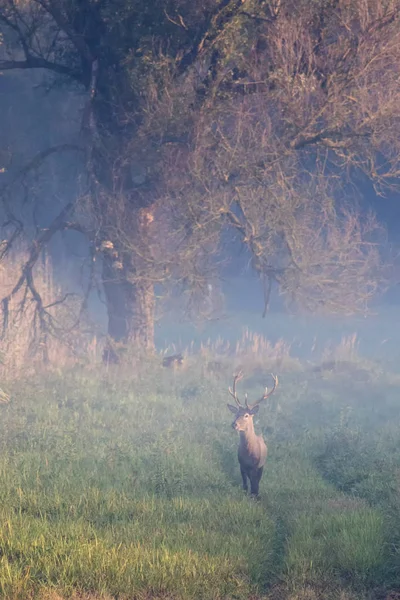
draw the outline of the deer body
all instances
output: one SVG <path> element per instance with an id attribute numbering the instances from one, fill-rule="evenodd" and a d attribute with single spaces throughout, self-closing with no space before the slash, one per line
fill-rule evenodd
<path id="1" fill-rule="evenodd" d="M 251 432 L 247 432 L 241 431 L 238 452 L 238 457 L 243 483 L 243 489 L 248 490 L 248 478 L 250 481 L 250 487 L 251 494 L 257 496 L 259 492 L 259 482 L 260 482 L 267 456 L 267 445 L 261 435 L 256 435 L 253 427 Z"/>
<path id="2" fill-rule="evenodd" d="M 237 380 L 241 377 L 241 374 L 235 376 L 233 390 L 229 390 L 236 402 L 237 406 L 228 404 L 228 408 L 237 416 L 231 426 L 239 432 L 239 436 L 238 458 L 243 484 L 243 489 L 248 492 L 248 480 L 250 480 L 250 490 L 252 495 L 258 497 L 259 491 L 259 486 L 267 456 L 267 446 L 262 436 L 255 434 L 253 418 L 259 409 L 259 403 L 274 392 L 278 384 L 278 378 L 274 376 L 274 386 L 271 392 L 267 393 L 267 388 L 261 399 L 252 405 L 248 404 L 246 395 L 245 406 L 242 405 L 238 399 L 235 388 Z"/>

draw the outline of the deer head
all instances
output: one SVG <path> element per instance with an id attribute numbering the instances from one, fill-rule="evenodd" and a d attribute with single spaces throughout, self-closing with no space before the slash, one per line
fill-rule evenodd
<path id="1" fill-rule="evenodd" d="M 236 402 L 236 406 L 229 404 L 227 404 L 228 409 L 236 415 L 235 419 L 232 424 L 232 427 L 236 430 L 246 432 L 253 430 L 253 418 L 259 409 L 259 404 L 273 394 L 278 385 L 278 376 L 271 374 L 275 384 L 269 393 L 267 386 L 262 397 L 252 404 L 248 404 L 247 394 L 245 394 L 245 403 L 244 405 L 239 401 L 236 390 L 236 383 L 244 377 L 241 371 L 234 376 L 233 387 L 229 388 L 229 392 Z"/>

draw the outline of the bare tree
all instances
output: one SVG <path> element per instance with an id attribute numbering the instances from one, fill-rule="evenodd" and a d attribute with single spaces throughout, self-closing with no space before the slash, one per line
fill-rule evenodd
<path id="1" fill-rule="evenodd" d="M 177 282 L 193 290 L 204 285 L 224 227 L 232 227 L 253 254 L 253 266 L 267 282 L 276 281 L 289 299 L 309 308 L 349 313 L 364 307 L 378 286 L 380 265 L 374 219 L 363 219 L 343 199 L 344 181 L 348 189 L 363 174 L 371 179 L 379 193 L 396 182 L 399 172 L 400 77 L 399 0 L 378 3 L 364 0 L 329 2 L 284 0 L 260 4 L 254 0 L 211 0 L 207 2 L 179 2 L 161 10 L 158 3 L 122 3 L 116 16 L 102 3 L 29 0 L 24 3 L 0 0 L 0 22 L 9 40 L 8 53 L 0 63 L 0 69 L 43 69 L 85 90 L 81 135 L 76 144 L 82 166 L 84 194 L 64 208 L 45 235 L 39 232 L 25 273 L 29 274 L 38 244 L 42 247 L 56 230 L 75 229 L 88 237 L 93 253 L 101 256 L 103 286 L 108 307 L 110 336 L 117 341 L 134 340 L 149 351 L 153 348 L 154 284 Z M 147 26 L 149 9 L 152 14 L 152 34 Z"/>
<path id="2" fill-rule="evenodd" d="M 179 195 L 190 217 L 204 211 L 210 224 L 219 217 L 235 229 L 252 254 L 254 267 L 265 280 L 267 305 L 271 282 L 275 281 L 288 300 L 307 309 L 348 314 L 365 309 L 384 277 L 378 248 L 384 234 L 372 215 L 359 215 L 352 190 L 364 175 L 372 180 L 378 193 L 397 184 L 399 169 L 400 82 L 399 75 L 399 4 L 393 1 L 384 7 L 362 2 L 321 5 L 305 2 L 297 6 L 285 2 L 270 17 L 251 15 L 257 23 L 257 35 L 250 39 L 249 47 L 239 51 L 229 29 L 220 34 L 219 44 L 229 51 L 201 109 L 195 115 L 188 149 L 171 149 L 165 160 L 164 177 L 173 195 Z M 167 113 L 181 112 L 182 91 L 176 84 L 161 88 L 156 111 L 153 94 L 148 127 L 163 128 Z M 240 67 L 241 73 L 234 82 L 231 71 Z M 184 157 L 174 170 L 177 152 Z M 181 85 L 199 85 L 188 78 Z"/>
<path id="3" fill-rule="evenodd" d="M 41 69 L 78 87 L 86 96 L 82 113 L 82 124 L 77 151 L 85 154 L 82 163 L 84 178 L 82 199 L 63 208 L 59 218 L 50 226 L 46 239 L 64 229 L 74 229 L 86 235 L 93 250 L 102 254 L 102 281 L 109 316 L 108 333 L 116 341 L 136 340 L 146 351 L 153 349 L 154 303 L 153 283 L 158 280 L 156 272 L 147 276 L 151 251 L 142 253 L 148 239 L 146 219 L 141 218 L 154 201 L 158 178 L 147 172 L 148 163 L 139 161 L 146 153 L 142 150 L 135 156 L 129 156 L 141 117 L 141 88 L 152 62 L 153 44 L 168 45 L 182 75 L 192 66 L 204 44 L 205 38 L 212 40 L 217 34 L 215 27 L 229 2 L 183 3 L 185 27 L 177 30 L 174 19 L 156 2 L 120 6 L 118 15 L 106 6 L 89 2 L 66 3 L 60 0 L 16 2 L 9 0 L 0 2 L 0 21 L 8 47 L 0 66 L 3 71 Z M 136 254 L 131 253 L 121 245 L 128 235 L 130 247 L 135 246 Z M 33 247 L 42 244 L 40 234 Z M 152 155 L 153 138 L 147 146 Z M 31 260 L 25 267 L 31 275 Z M 149 26 L 149 10 L 154 18 Z"/>

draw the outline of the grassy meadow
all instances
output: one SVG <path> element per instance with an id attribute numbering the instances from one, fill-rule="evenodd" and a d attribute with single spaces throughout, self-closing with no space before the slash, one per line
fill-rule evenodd
<path id="1" fill-rule="evenodd" d="M 395 598 L 400 591 L 400 373 L 384 371 L 379 364 L 359 358 L 348 340 L 324 361 L 315 364 L 292 357 L 283 342 L 273 347 L 260 337 L 253 338 L 247 348 L 236 348 L 230 355 L 220 342 L 188 356 L 181 370 L 162 369 L 159 359 L 145 363 L 133 360 L 131 369 L 73 368 L 19 379 L 6 387 L 12 398 L 0 406 L 0 596 L 9 599 L 175 599 L 179 600 L 266 599 L 314 600 L 318 598 L 345 600 Z M 261 499 L 257 502 L 244 495 L 236 456 L 238 437 L 231 428 L 232 416 L 226 408 L 232 372 L 241 365 L 247 375 L 237 391 L 247 390 L 251 399 L 260 396 L 272 370 L 281 377 L 278 390 L 259 411 L 255 429 L 264 433 L 270 451 L 260 488 Z"/>

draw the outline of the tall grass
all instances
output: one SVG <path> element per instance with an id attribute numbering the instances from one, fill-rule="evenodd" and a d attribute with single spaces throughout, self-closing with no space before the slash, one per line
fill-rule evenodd
<path id="1" fill-rule="evenodd" d="M 237 437 L 230 427 L 225 381 L 211 375 L 205 379 L 200 357 L 186 370 L 170 372 L 155 362 L 132 376 L 117 369 L 95 374 L 77 369 L 20 380 L 13 386 L 11 403 L 0 406 L 0 595 L 5 598 L 132 598 L 223 599 L 319 597 L 362 597 L 400 586 L 398 559 L 400 509 L 394 493 L 375 495 L 375 485 L 385 464 L 385 473 L 378 486 L 386 489 L 400 468 L 400 425 L 394 421 L 390 402 L 381 404 L 380 422 L 365 419 L 375 402 L 375 390 L 366 385 L 363 397 L 350 397 L 352 413 L 343 421 L 343 393 L 333 381 L 317 379 L 303 372 L 307 387 L 298 388 L 299 371 L 283 375 L 278 389 L 280 409 L 270 404 L 262 408 L 256 428 L 266 435 L 270 454 L 261 486 L 261 502 L 254 502 L 242 493 L 236 455 Z M 358 431 L 364 442 L 338 454 L 333 442 L 340 435 L 353 439 L 351 431 Z M 350 488 L 341 483 L 356 474 L 369 475 L 362 485 Z M 259 393 L 257 380 L 247 380 L 249 394 Z M 391 390 L 380 387 L 381 398 Z"/>
<path id="2" fill-rule="evenodd" d="M 347 336 L 321 353 L 322 364 L 293 357 L 291 344 L 281 339 L 275 342 L 246 328 L 237 342 L 216 338 L 186 348 L 183 367 L 163 370 L 158 354 L 144 363 L 127 348 L 125 365 L 104 368 L 100 362 L 100 342 L 75 331 L 70 337 L 49 339 L 50 369 L 42 369 L 34 352 L 34 305 L 28 300 L 20 312 L 22 297 L 16 295 L 10 305 L 10 327 L 0 346 L 2 383 L 10 394 L 0 406 L 0 597 L 12 600 L 92 600 L 105 599 L 243 600 L 247 599 L 294 600 L 383 598 L 400 590 L 400 428 L 398 389 L 400 373 L 386 373 L 382 366 L 360 357 L 357 335 Z M 268 441 L 269 453 L 261 488 L 261 502 L 254 502 L 242 492 L 237 457 L 237 440 L 226 405 L 228 384 L 238 367 L 246 373 L 239 390 L 258 398 L 272 370 L 281 377 L 277 392 L 261 408 L 255 425 Z M 48 306 L 64 294 L 54 281 L 50 263 L 45 260 L 35 271 L 35 282 Z M 2 265 L 0 284 L 8 292 L 24 256 L 18 255 Z M 49 309 L 60 323 L 72 323 L 75 305 L 56 304 Z"/>

